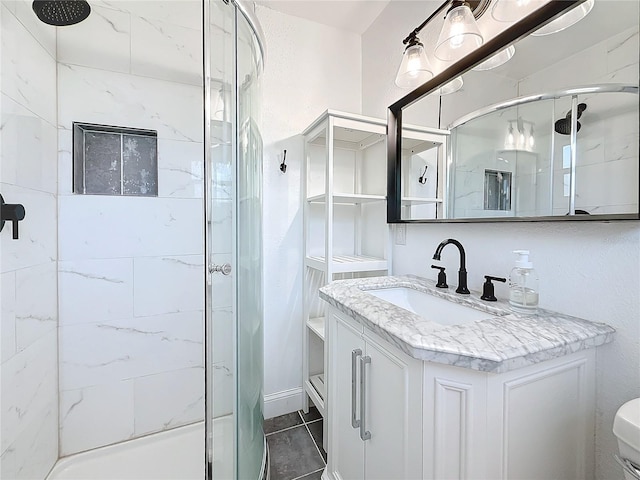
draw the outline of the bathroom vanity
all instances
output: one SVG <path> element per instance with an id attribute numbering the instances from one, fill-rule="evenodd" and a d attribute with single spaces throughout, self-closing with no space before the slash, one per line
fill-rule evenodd
<path id="1" fill-rule="evenodd" d="M 595 372 L 595 347 L 612 341 L 614 331 L 610 326 L 544 310 L 528 316 L 510 311 L 506 302 L 482 302 L 478 292 L 460 296 L 451 289 L 437 289 L 433 281 L 408 276 L 335 281 L 320 289 L 320 295 L 328 304 L 326 328 L 327 349 L 328 422 L 328 461 L 324 479 L 353 479 L 591 479 L 594 468 Z"/>

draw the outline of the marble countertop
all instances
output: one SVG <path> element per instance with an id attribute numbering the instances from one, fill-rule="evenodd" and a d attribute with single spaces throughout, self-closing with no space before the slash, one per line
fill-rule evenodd
<path id="1" fill-rule="evenodd" d="M 472 291 L 470 295 L 455 294 L 455 288 L 437 289 L 434 281 L 412 276 L 389 276 L 335 281 L 321 288 L 319 294 L 322 299 L 413 357 L 421 360 L 457 366 L 482 371 L 500 373 L 612 342 L 615 331 L 611 326 L 541 309 L 534 314 L 513 313 L 506 301 L 486 302 L 479 299 L 481 293 Z M 443 326 L 368 294 L 367 290 L 403 286 L 421 291 L 487 312 L 487 319 L 461 325 Z"/>

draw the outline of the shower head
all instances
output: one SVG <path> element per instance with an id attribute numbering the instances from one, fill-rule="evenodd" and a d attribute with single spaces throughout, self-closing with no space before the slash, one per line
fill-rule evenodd
<path id="1" fill-rule="evenodd" d="M 571 111 L 569 111 L 564 118 L 557 120 L 554 125 L 554 129 L 556 133 L 563 135 L 571 135 Z M 584 111 L 587 107 L 586 103 L 581 103 L 577 105 L 577 118 L 579 119 Z M 577 129 L 576 133 L 580 131 L 581 124 L 578 120 L 577 125 Z"/>
<path id="2" fill-rule="evenodd" d="M 91 11 L 90 5 L 84 0 L 34 0 L 32 4 L 33 9 L 38 18 L 44 23 L 55 26 L 66 26 L 76 24 L 86 19 L 89 15 Z"/>

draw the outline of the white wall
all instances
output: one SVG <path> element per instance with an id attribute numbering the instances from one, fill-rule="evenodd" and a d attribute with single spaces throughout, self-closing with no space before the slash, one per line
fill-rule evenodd
<path id="1" fill-rule="evenodd" d="M 0 190 L 6 202 L 23 204 L 26 211 L 25 219 L 19 224 L 19 240 L 12 240 L 12 224 L 7 222 L 0 236 L 0 316 L 0 374 L 0 477 L 8 479 L 44 478 L 57 459 L 58 451 L 57 296 L 56 182 L 57 170 L 55 29 L 39 22 L 33 14 L 30 2 L 1 2 L 0 7 L 1 72 L 0 83 L 0 146 Z"/>
<path id="2" fill-rule="evenodd" d="M 611 456 L 616 450 L 615 438 L 611 432 L 613 418 L 618 407 L 627 400 L 640 396 L 640 317 L 640 227 L 637 222 L 591 223 L 567 223 L 407 225 L 406 246 L 393 246 L 394 274 L 411 273 L 435 279 L 435 272 L 429 268 L 434 250 L 441 240 L 451 237 L 459 240 L 466 246 L 470 288 L 480 290 L 484 274 L 507 276 L 513 264 L 512 249 L 525 248 L 531 250 L 534 263 L 540 277 L 540 302 L 543 307 L 595 321 L 606 322 L 617 329 L 616 341 L 598 350 L 596 433 L 597 478 L 606 479 L 621 478 L 621 473 Z M 392 58 L 388 52 L 411 28 L 399 27 L 398 16 L 390 16 L 389 24 L 376 22 L 363 36 L 363 113 L 381 115 L 384 107 L 396 99 L 393 82 L 400 51 Z M 445 250 L 442 263 L 453 279 L 458 268 L 458 252 Z M 387 50 L 367 46 L 369 39 L 386 33 L 390 36 L 376 40 L 378 46 L 391 45 Z M 503 284 L 497 284 L 496 295 L 503 298 L 507 293 Z M 388 8 L 395 8 L 393 1 Z"/>
<path id="3" fill-rule="evenodd" d="M 262 86 L 262 132 L 264 143 L 264 243 L 263 247 L 264 257 L 265 414 L 265 418 L 300 409 L 302 397 L 302 301 L 302 218 L 300 169 L 302 164 L 303 148 L 300 133 L 327 108 L 360 113 L 361 95 L 361 41 L 358 35 L 287 15 L 259 5 L 257 14 L 266 36 L 267 54 Z M 285 148 L 287 152 L 287 171 L 284 175 L 278 168 Z"/>
<path id="4" fill-rule="evenodd" d="M 60 452 L 62 456 L 203 419 L 203 352 L 202 334 L 204 295 L 202 197 L 202 155 L 201 17 L 199 2 L 118 2 L 109 7 L 93 5 L 90 17 L 80 24 L 58 31 L 59 216 L 60 406 Z M 158 197 L 147 197 L 72 194 L 72 125 L 74 121 L 156 130 L 158 134 Z"/>

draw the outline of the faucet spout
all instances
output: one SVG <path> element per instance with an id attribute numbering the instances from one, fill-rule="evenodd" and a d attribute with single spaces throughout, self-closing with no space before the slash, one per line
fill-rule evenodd
<path id="1" fill-rule="evenodd" d="M 440 260 L 442 251 L 446 245 L 451 244 L 455 245 L 458 248 L 460 256 L 460 266 L 458 274 L 459 279 L 456 293 L 463 294 L 470 294 L 467 285 L 466 256 L 464 248 L 460 242 L 454 239 L 449 238 L 441 242 L 438 246 L 433 256 L 433 260 Z"/>

